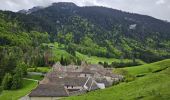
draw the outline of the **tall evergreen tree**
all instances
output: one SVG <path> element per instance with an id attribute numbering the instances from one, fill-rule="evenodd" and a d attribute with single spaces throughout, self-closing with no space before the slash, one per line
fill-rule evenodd
<path id="1" fill-rule="evenodd" d="M 10 73 L 6 73 L 3 79 L 2 84 L 1 84 L 3 89 L 6 90 L 7 90 L 11 89 L 12 81 L 12 77 Z"/>
<path id="2" fill-rule="evenodd" d="M 14 76 L 13 77 L 11 89 L 18 89 L 22 87 L 22 84 L 23 72 L 22 68 L 18 67 L 16 67 Z"/>

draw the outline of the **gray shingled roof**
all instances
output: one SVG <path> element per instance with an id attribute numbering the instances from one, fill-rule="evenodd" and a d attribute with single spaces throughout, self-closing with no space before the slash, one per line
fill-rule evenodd
<path id="1" fill-rule="evenodd" d="M 90 90 L 95 90 L 99 89 L 99 88 L 95 82 L 93 82 L 93 83 Z"/>
<path id="2" fill-rule="evenodd" d="M 90 74 L 94 74 L 94 72 L 89 69 L 91 68 L 84 67 L 81 73 Z"/>
<path id="3" fill-rule="evenodd" d="M 68 96 L 68 94 L 64 87 L 65 86 L 59 85 L 45 84 L 39 84 L 41 85 L 37 86 L 37 88 L 32 91 L 29 95 L 31 97 L 64 97 Z"/>
<path id="4" fill-rule="evenodd" d="M 86 84 L 87 78 L 83 77 L 65 77 L 63 78 L 49 78 L 50 82 L 58 85 L 63 85 L 68 86 L 66 85 L 71 86 L 84 86 L 85 82 Z"/>
<path id="5" fill-rule="evenodd" d="M 96 83 L 92 78 L 90 78 L 87 83 L 86 85 L 89 89 L 89 91 L 99 89 L 99 88 Z"/>

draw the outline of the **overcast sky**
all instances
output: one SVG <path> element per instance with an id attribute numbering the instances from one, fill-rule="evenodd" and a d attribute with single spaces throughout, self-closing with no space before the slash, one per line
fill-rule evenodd
<path id="1" fill-rule="evenodd" d="M 35 6 L 47 6 L 54 2 L 73 2 L 78 5 L 81 6 L 94 6 L 92 5 L 103 6 L 108 7 L 125 11 L 131 12 L 148 15 L 161 19 L 170 21 L 170 0 L 0 0 L 0 9 L 2 10 L 6 10 L 17 11 L 23 9 L 27 9 L 31 8 Z"/>

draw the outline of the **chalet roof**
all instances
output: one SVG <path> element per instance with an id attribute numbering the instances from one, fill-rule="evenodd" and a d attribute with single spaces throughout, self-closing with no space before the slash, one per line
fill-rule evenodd
<path id="1" fill-rule="evenodd" d="M 90 88 L 93 82 L 93 79 L 91 78 L 89 78 L 86 84 L 86 86 Z"/>
<path id="2" fill-rule="evenodd" d="M 89 91 L 92 90 L 94 90 L 99 89 L 99 88 L 96 83 L 92 78 L 89 78 L 89 79 L 86 85 L 87 86 Z"/>
<path id="3" fill-rule="evenodd" d="M 83 77 L 65 77 L 63 78 L 49 78 L 50 82 L 58 85 L 63 85 L 68 86 L 66 85 L 71 86 L 84 86 L 85 82 L 86 84 L 87 78 Z"/>
<path id="4" fill-rule="evenodd" d="M 91 68 L 85 67 L 84 67 L 81 73 L 92 74 L 94 74 L 94 72 L 89 69 Z"/>
<path id="5" fill-rule="evenodd" d="M 60 74 L 56 71 L 52 71 L 54 72 L 48 72 L 46 75 L 46 77 L 49 77 L 47 78 L 52 77 L 58 77 L 58 74 Z"/>
<path id="6" fill-rule="evenodd" d="M 65 86 L 59 85 L 45 84 L 39 84 L 41 85 L 37 86 L 37 88 L 32 91 L 29 95 L 31 97 L 64 97 L 68 96 L 68 94 L 65 88 L 63 87 Z"/>
<path id="7" fill-rule="evenodd" d="M 91 87 L 90 90 L 95 90 L 99 89 L 99 88 L 95 82 L 93 82 Z"/>
<path id="8" fill-rule="evenodd" d="M 97 64 L 89 64 L 88 67 L 93 70 L 103 69 L 105 68 L 101 65 Z"/>
<path id="9" fill-rule="evenodd" d="M 77 77 L 82 73 L 80 72 L 66 72 L 66 75 L 69 77 Z"/>

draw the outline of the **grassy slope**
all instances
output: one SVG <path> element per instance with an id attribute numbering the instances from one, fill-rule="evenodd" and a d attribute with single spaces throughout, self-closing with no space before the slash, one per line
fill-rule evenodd
<path id="1" fill-rule="evenodd" d="M 45 44 L 44 45 L 52 46 L 52 48 L 53 46 L 52 51 L 54 55 L 53 54 L 54 59 L 52 60 L 59 61 L 63 55 L 64 58 L 68 58 L 72 56 L 73 55 L 71 55 L 66 51 L 64 49 L 64 45 L 60 44 L 56 42 L 55 43 Z"/>
<path id="2" fill-rule="evenodd" d="M 122 68 L 128 71 L 131 75 L 137 75 L 150 73 L 165 69 L 165 68 L 170 67 L 170 59 L 166 59 L 168 60 L 165 60 L 153 63 L 149 64 L 147 64 L 139 66 L 134 67 L 130 67 Z"/>
<path id="3" fill-rule="evenodd" d="M 120 59 L 110 58 L 106 58 L 102 57 L 92 56 L 88 57 L 87 55 L 84 55 L 78 52 L 76 52 L 76 56 L 83 60 L 93 64 L 98 64 L 98 62 L 108 62 L 110 64 L 113 62 L 120 62 Z M 127 62 L 131 62 L 133 61 L 129 59 L 125 59 L 122 61 Z M 146 64 L 142 61 L 140 60 L 136 60 L 143 64 Z"/>
<path id="4" fill-rule="evenodd" d="M 165 66 L 165 67 L 169 66 L 166 70 L 160 72 L 154 73 L 148 73 L 146 76 L 138 78 L 134 81 L 127 83 L 122 83 L 118 85 L 108 88 L 104 90 L 99 90 L 87 93 L 87 94 L 79 96 L 75 96 L 67 98 L 65 99 L 70 100 L 135 100 L 141 99 L 148 100 L 154 100 L 152 99 L 159 100 L 166 100 L 170 99 L 170 93 L 169 89 L 170 83 L 170 66 L 169 65 L 170 61 L 170 60 L 166 60 L 151 64 L 150 65 L 151 66 L 157 66 L 156 68 Z M 141 67 L 140 65 L 138 71 L 136 66 L 135 70 L 131 70 L 134 68 L 127 69 L 132 72 L 134 71 L 135 73 L 133 74 L 138 74 L 138 73 L 142 74 L 146 72 L 145 71 L 140 71 L 146 68 L 145 67 Z M 147 65 L 145 66 L 148 67 L 149 65 Z"/>
<path id="5" fill-rule="evenodd" d="M 120 59 L 110 58 L 99 57 L 93 56 L 90 57 L 86 55 L 82 54 L 78 52 L 76 52 L 76 56 L 81 59 L 81 60 L 86 61 L 89 63 L 96 64 L 98 64 L 98 62 L 108 62 L 110 64 L 113 62 L 120 62 Z M 71 55 L 66 51 L 64 49 L 64 45 L 60 45 L 57 43 L 53 43 L 55 44 L 47 44 L 50 46 L 54 46 L 52 50 L 53 50 L 54 55 L 54 59 L 55 61 L 59 61 L 61 59 L 61 55 L 62 56 L 66 58 L 68 58 L 72 56 L 73 55 Z M 129 62 L 133 60 L 126 59 L 122 60 L 125 62 Z M 140 60 L 136 60 L 139 62 L 143 64 L 146 64 L 142 61 Z"/>
<path id="6" fill-rule="evenodd" d="M 21 97 L 26 95 L 27 94 L 34 88 L 37 86 L 37 82 L 27 80 L 23 80 L 23 88 L 21 89 L 15 90 L 3 91 L 3 92 L 0 96 L 0 100 L 17 100 Z"/>

